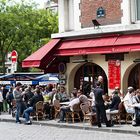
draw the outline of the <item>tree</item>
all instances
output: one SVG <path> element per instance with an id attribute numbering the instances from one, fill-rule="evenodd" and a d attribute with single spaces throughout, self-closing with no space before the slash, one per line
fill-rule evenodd
<path id="1" fill-rule="evenodd" d="M 7 53 L 13 50 L 17 51 L 19 55 L 18 62 L 18 70 L 22 72 L 21 64 L 22 60 L 35 51 L 42 45 L 48 42 L 51 37 L 52 32 L 53 33 L 58 32 L 58 18 L 57 14 L 51 12 L 51 11 L 43 9 L 37 9 L 37 5 L 33 2 L 30 0 L 25 1 L 23 0 L 19 3 L 14 2 L 16 1 L 10 0 L 0 0 L 0 12 L 1 10 L 0 19 L 0 57 L 2 60 L 2 70 L 4 74 L 5 72 L 5 57 Z"/>

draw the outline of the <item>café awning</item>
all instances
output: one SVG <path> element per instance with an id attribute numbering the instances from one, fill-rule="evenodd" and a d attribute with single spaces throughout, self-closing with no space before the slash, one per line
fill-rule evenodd
<path id="1" fill-rule="evenodd" d="M 62 56 L 79 55 L 97 54 L 118 53 L 129 52 L 140 51 L 140 34 L 136 34 L 134 35 L 125 35 L 111 36 L 107 37 L 93 38 L 87 39 L 71 40 L 62 42 L 60 46 L 56 51 L 55 54 L 58 56 Z"/>
<path id="2" fill-rule="evenodd" d="M 51 62 L 54 58 L 53 54 L 55 53 L 53 52 L 55 48 L 55 47 L 58 43 L 60 40 L 61 39 L 52 39 L 52 40 L 42 47 L 35 52 L 25 59 L 24 59 L 22 63 L 22 67 L 26 68 L 27 67 L 35 67 L 42 68 Z"/>
<path id="3" fill-rule="evenodd" d="M 56 57 L 67 56 L 79 55 L 98 54 L 120 53 L 131 52 L 140 51 L 140 34 L 134 34 L 124 35 L 118 34 L 120 35 L 111 35 L 98 37 L 94 38 L 78 39 L 71 40 L 67 40 L 53 39 L 48 43 L 44 46 L 28 57 L 22 62 L 22 67 L 36 67 L 44 69 L 49 65 L 47 64 L 51 64 L 52 60 L 55 60 Z"/>

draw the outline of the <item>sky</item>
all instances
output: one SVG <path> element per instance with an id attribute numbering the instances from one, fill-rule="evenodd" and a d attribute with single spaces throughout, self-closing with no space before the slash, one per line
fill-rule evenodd
<path id="1" fill-rule="evenodd" d="M 43 8 L 44 8 L 44 2 L 48 1 L 46 0 L 33 0 L 41 6 L 38 7 Z"/>
<path id="2" fill-rule="evenodd" d="M 38 4 L 40 5 L 37 7 L 41 8 L 44 8 L 44 3 L 48 0 L 32 0 L 34 1 Z M 20 0 L 15 0 L 18 1 L 22 1 Z"/>

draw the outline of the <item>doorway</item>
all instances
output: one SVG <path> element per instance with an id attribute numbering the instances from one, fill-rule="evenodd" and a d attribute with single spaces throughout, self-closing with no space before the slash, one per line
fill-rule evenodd
<path id="1" fill-rule="evenodd" d="M 131 86 L 135 88 L 133 89 L 140 89 L 140 63 L 138 63 L 138 64 L 134 66 L 134 67 L 131 71 L 128 78 L 128 86 Z"/>
<path id="2" fill-rule="evenodd" d="M 93 86 L 94 88 L 95 86 L 95 82 L 96 82 L 99 75 L 103 76 L 104 82 L 104 89 L 105 93 L 108 93 L 108 82 L 107 77 L 104 71 L 99 65 L 92 63 L 87 63 L 83 65 L 77 70 L 77 71 L 75 75 L 74 82 L 74 87 L 78 89 L 82 88 L 81 89 L 83 90 L 84 94 L 88 96 L 88 95 L 90 92 Z M 83 88 L 80 87 L 83 86 Z"/>

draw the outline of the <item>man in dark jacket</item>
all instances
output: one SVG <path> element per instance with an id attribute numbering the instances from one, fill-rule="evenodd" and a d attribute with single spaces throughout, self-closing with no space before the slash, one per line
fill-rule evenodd
<path id="1" fill-rule="evenodd" d="M 112 100 L 110 105 L 109 108 L 111 111 L 116 110 L 118 110 L 119 102 L 120 104 L 121 100 L 119 96 L 118 97 L 118 93 L 119 92 L 115 91 L 111 94 L 113 94 Z"/>
<path id="2" fill-rule="evenodd" d="M 115 90 L 112 94 L 112 100 L 109 106 L 109 109 L 106 110 L 107 115 L 107 119 L 111 121 L 110 114 L 114 113 L 112 114 L 117 113 L 118 113 L 118 108 L 121 101 L 120 97 L 117 95 L 119 94 L 118 91 Z"/>
<path id="3" fill-rule="evenodd" d="M 106 115 L 105 107 L 103 98 L 104 94 L 104 92 L 102 88 L 100 87 L 101 85 L 99 81 L 96 83 L 96 88 L 94 89 L 95 103 L 96 110 L 97 122 L 98 127 L 101 127 L 101 119 L 103 119 L 106 125 L 106 127 L 110 127 L 111 126 L 108 121 Z"/>
<path id="4" fill-rule="evenodd" d="M 30 113 L 34 112 L 36 110 L 35 106 L 37 102 L 42 101 L 44 100 L 42 95 L 41 94 L 40 90 L 38 87 L 35 92 L 33 97 L 31 98 L 30 103 L 30 107 L 29 107 L 24 111 L 23 116 L 25 119 L 25 124 L 31 124 L 30 117 Z"/>

